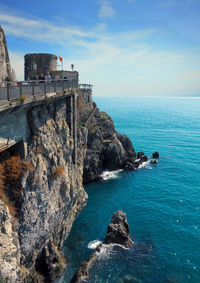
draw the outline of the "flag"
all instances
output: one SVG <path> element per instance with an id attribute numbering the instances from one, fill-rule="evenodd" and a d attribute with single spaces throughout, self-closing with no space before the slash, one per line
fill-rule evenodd
<path id="1" fill-rule="evenodd" d="M 61 61 L 62 63 L 62 59 L 63 60 L 61 56 L 59 56 L 60 63 Z"/>

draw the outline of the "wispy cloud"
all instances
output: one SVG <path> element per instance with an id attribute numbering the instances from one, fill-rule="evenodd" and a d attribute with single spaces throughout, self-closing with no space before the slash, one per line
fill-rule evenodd
<path id="1" fill-rule="evenodd" d="M 177 63 L 180 72 L 186 54 L 179 52 L 171 52 L 164 50 L 155 50 L 149 43 L 149 38 L 159 35 L 159 30 L 155 29 L 132 30 L 117 32 L 110 32 L 107 26 L 103 22 L 98 23 L 90 30 L 84 29 L 78 26 L 74 27 L 69 25 L 61 26 L 55 23 L 35 18 L 29 18 L 22 17 L 18 14 L 13 14 L 8 11 L 0 11 L 0 16 L 2 25 L 6 33 L 17 37 L 28 39 L 30 43 L 33 41 L 43 43 L 47 48 L 52 44 L 52 40 L 58 47 L 55 52 L 56 55 L 59 49 L 64 49 L 68 46 L 71 46 L 72 54 L 70 54 L 70 58 L 80 73 L 81 82 L 87 82 L 89 81 L 97 86 L 96 94 L 103 95 L 108 91 L 120 96 L 121 86 L 124 90 L 133 89 L 139 94 L 147 92 L 149 88 L 158 90 L 159 77 L 161 81 L 159 91 L 165 88 L 167 81 L 174 71 L 174 67 Z M 18 79 L 23 79 L 23 53 L 18 53 L 12 48 L 10 53 L 11 63 L 15 70 Z M 69 60 L 69 54 L 66 60 L 64 55 L 64 63 Z M 142 85 L 145 86 L 141 91 Z"/>
<path id="2" fill-rule="evenodd" d="M 157 7 L 162 8 L 167 8 L 172 7 L 177 3 L 174 1 L 163 1 L 165 2 L 161 2 L 157 4 Z"/>
<path id="3" fill-rule="evenodd" d="M 186 1 L 185 10 L 186 10 L 193 4 L 193 0 L 188 0 Z"/>
<path id="4" fill-rule="evenodd" d="M 100 8 L 98 14 L 99 18 L 103 19 L 108 18 L 113 18 L 116 14 L 116 10 L 112 7 L 110 2 L 108 1 L 100 1 Z"/>

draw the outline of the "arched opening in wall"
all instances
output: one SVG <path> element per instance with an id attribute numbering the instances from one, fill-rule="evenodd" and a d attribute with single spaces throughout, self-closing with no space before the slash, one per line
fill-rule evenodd
<path id="1" fill-rule="evenodd" d="M 24 144 L 23 140 L 21 140 L 12 146 L 1 151 L 0 154 L 0 163 L 6 160 L 7 160 L 13 156 L 17 156 L 18 155 L 22 158 L 20 159 L 25 159 L 25 153 Z"/>

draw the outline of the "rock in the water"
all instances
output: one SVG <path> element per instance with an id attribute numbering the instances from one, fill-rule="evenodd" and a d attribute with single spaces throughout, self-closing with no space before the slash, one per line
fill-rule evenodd
<path id="1" fill-rule="evenodd" d="M 97 253 L 100 249 L 102 245 L 103 244 L 99 244 L 96 249 L 92 254 L 86 261 L 82 262 L 78 269 L 72 278 L 70 282 L 71 283 L 81 283 L 86 281 L 84 280 L 89 278 L 89 270 L 94 262 L 97 260 L 97 256 L 96 251 Z"/>
<path id="2" fill-rule="evenodd" d="M 154 159 L 155 160 L 151 160 L 150 163 L 151 164 L 155 165 L 158 164 L 158 161 Z"/>
<path id="3" fill-rule="evenodd" d="M 123 211 L 119 210 L 112 217 L 111 223 L 109 225 L 107 231 L 106 239 L 105 239 L 104 243 L 108 244 L 110 243 L 119 244 L 124 246 L 127 248 L 131 248 L 133 242 L 130 237 L 129 234 L 129 227 L 127 221 L 126 215 Z M 72 278 L 70 282 L 71 283 L 82 283 L 89 278 L 90 274 L 90 270 L 93 265 L 98 258 L 98 253 L 101 253 L 102 249 L 102 244 L 99 244 L 96 248 L 94 252 L 92 254 L 86 261 L 82 262 L 78 269 Z"/>
<path id="4" fill-rule="evenodd" d="M 148 161 L 148 157 L 143 153 L 145 152 L 138 152 L 137 155 L 137 159 L 140 159 L 140 163 Z"/>
<path id="5" fill-rule="evenodd" d="M 126 247 L 127 248 L 131 248 L 133 242 L 132 241 L 129 234 L 129 226 L 127 222 L 126 214 L 123 211 L 119 210 L 112 216 L 112 220 L 107 229 L 107 233 L 105 241 L 106 244 L 114 243 L 122 245 Z"/>
<path id="6" fill-rule="evenodd" d="M 157 151 L 153 153 L 152 156 L 154 158 L 159 158 L 159 153 Z"/>

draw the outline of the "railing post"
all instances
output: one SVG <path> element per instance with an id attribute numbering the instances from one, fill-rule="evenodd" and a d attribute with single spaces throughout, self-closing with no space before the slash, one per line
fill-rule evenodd
<path id="1" fill-rule="evenodd" d="M 46 82 L 44 82 L 44 95 L 46 98 Z"/>
<path id="2" fill-rule="evenodd" d="M 22 85 L 20 83 L 20 98 L 22 95 Z"/>
<path id="3" fill-rule="evenodd" d="M 9 102 L 10 98 L 10 94 L 9 83 L 7 83 L 7 99 Z"/>
<path id="4" fill-rule="evenodd" d="M 32 96 L 34 96 L 34 83 L 32 86 Z"/>
<path id="5" fill-rule="evenodd" d="M 54 92 L 56 92 L 56 82 L 52 82 L 54 83 Z"/>
<path id="6" fill-rule="evenodd" d="M 62 80 L 63 94 L 64 92 L 64 80 Z"/>

